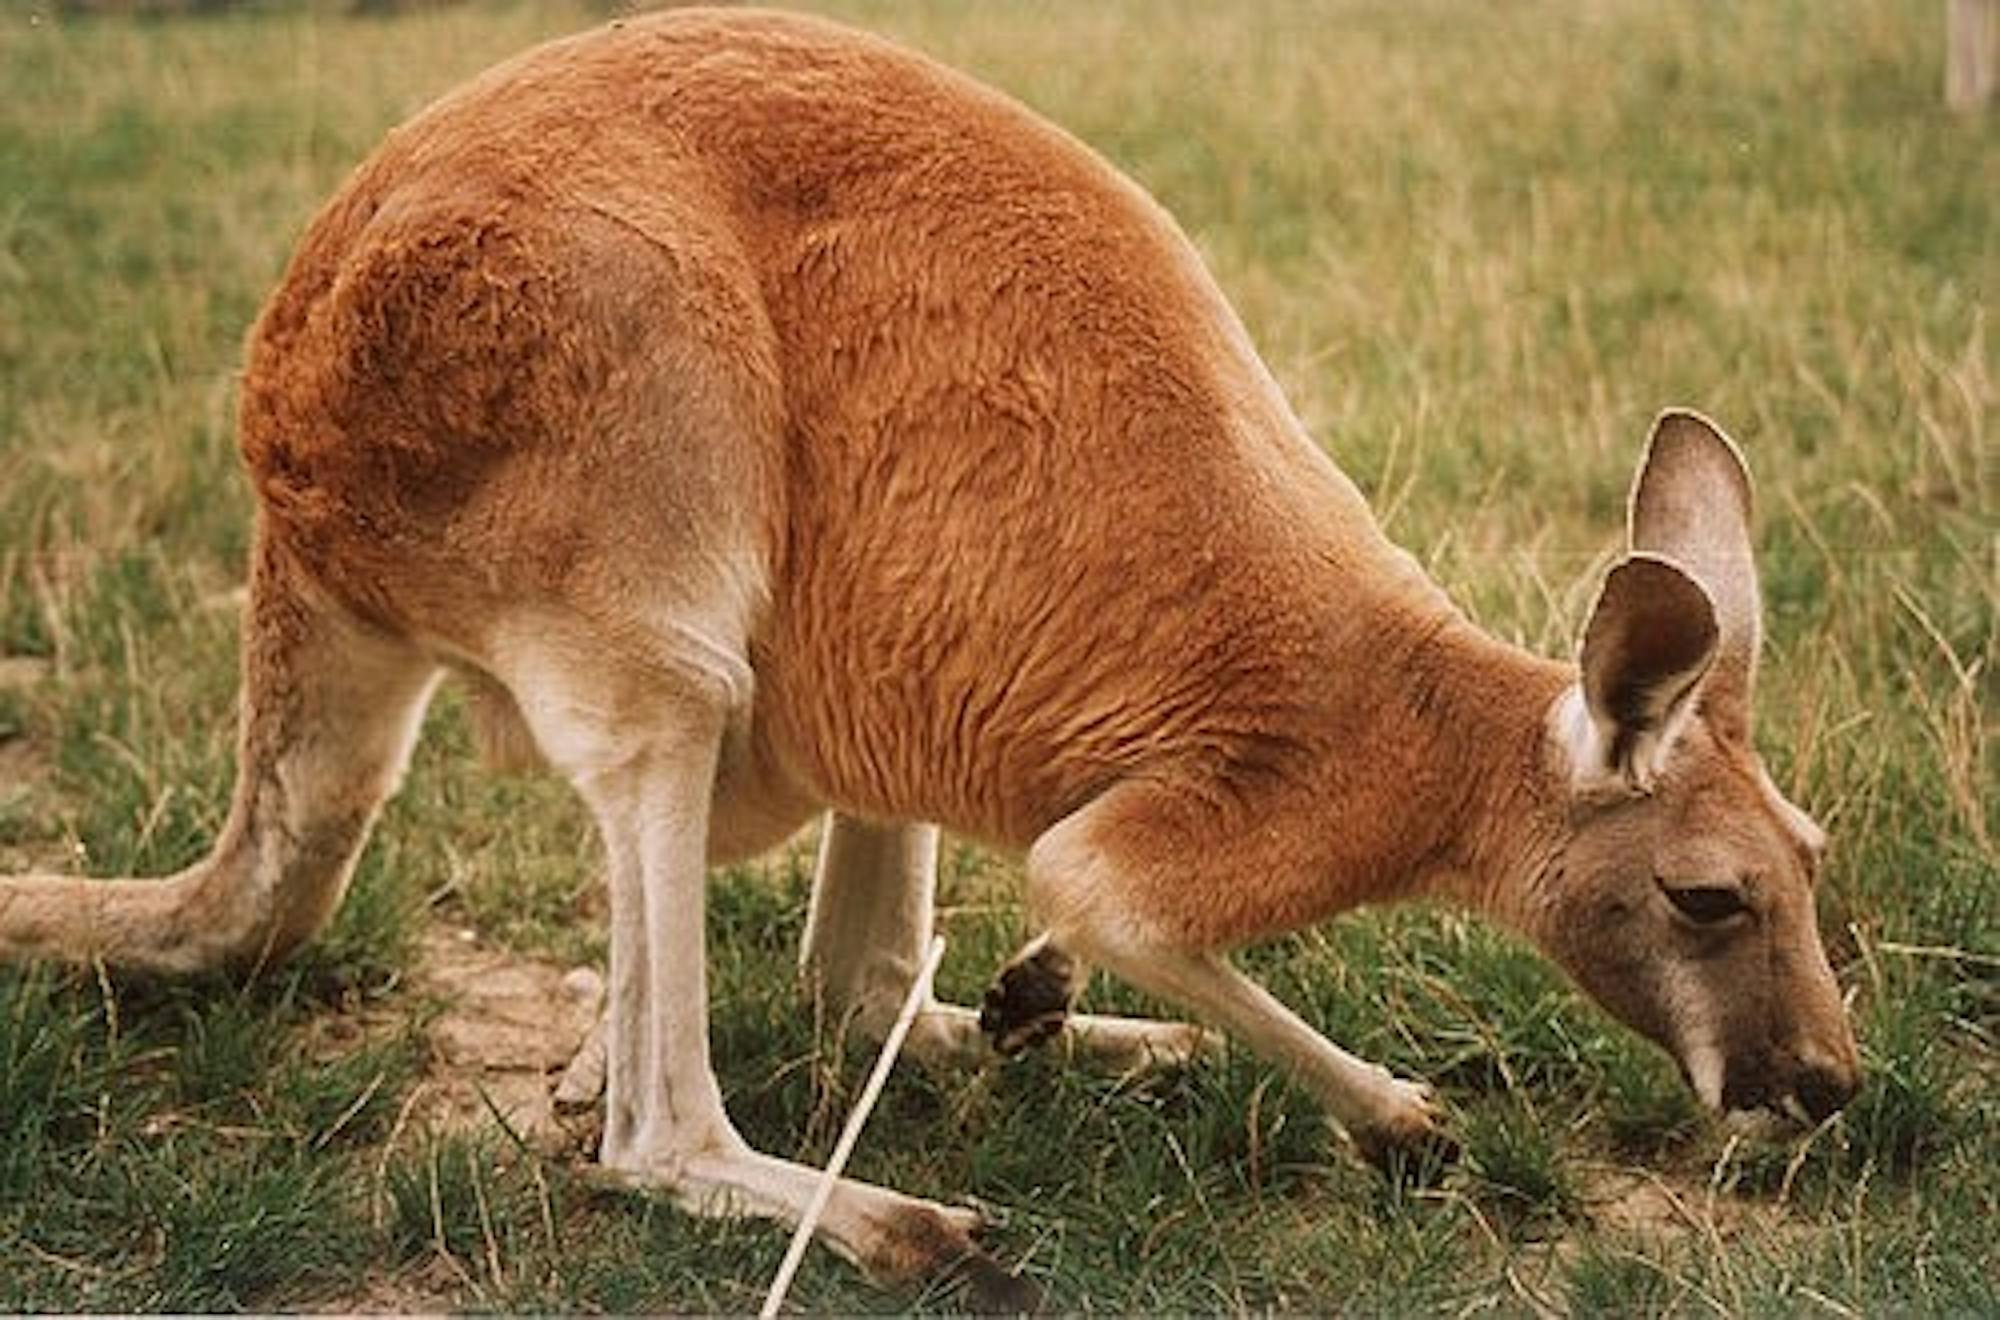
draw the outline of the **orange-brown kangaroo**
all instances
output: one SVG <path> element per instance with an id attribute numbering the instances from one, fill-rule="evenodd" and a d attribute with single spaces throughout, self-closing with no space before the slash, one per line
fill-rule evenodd
<path id="1" fill-rule="evenodd" d="M 1631 499 L 1630 554 L 1609 573 L 1573 666 L 1530 656 L 1477 630 L 1378 528 L 1359 493 L 1304 432 L 1190 246 L 1161 209 L 1085 147 L 1006 98 L 894 45 L 822 22 L 753 11 L 682 11 L 548 44 L 486 74 L 399 128 L 314 220 L 250 338 L 239 429 L 260 504 L 244 638 L 240 772 L 228 825 L 208 859 L 164 881 L 0 880 L 0 959 L 57 958 L 172 971 L 263 964 L 311 937 L 333 911 L 442 671 L 467 673 L 588 801 L 604 839 L 612 905 L 603 1164 L 700 1212 L 799 1217 L 815 1174 L 748 1148 L 726 1117 L 708 1057 L 702 912 L 705 867 L 766 848 L 829 809 L 803 957 L 830 995 L 884 1027 L 928 941 L 938 826 L 1025 854 L 1028 898 L 1046 933 L 1008 967 L 983 1007 L 984 1031 L 1007 1050 L 1059 1031 L 1122 1063 L 1204 1049 L 1195 1027 L 1065 1015 L 1083 966 L 1099 965 L 1240 1038 L 1307 1085 L 1367 1152 L 1434 1140 L 1426 1092 L 1340 1050 L 1228 965 L 1226 950 L 1365 904 L 1426 895 L 1464 903 L 1530 936 L 1611 1011 L 1669 1051 L 1711 1108 L 1791 1101 L 1823 1116 L 1855 1089 L 1857 1055 L 1813 919 L 1819 829 L 1777 792 L 1752 747 L 1751 700 L 1760 629 L 1747 476 L 1734 445 L 1699 415 L 1671 410 L 1656 423 Z M 999 1289 L 1007 1277 L 971 1246 L 972 1213 L 845 1181 L 820 1226 L 830 1244 L 882 1276 L 959 1266 Z M 930 1058 L 977 1057 L 983 1015 L 932 1004 L 912 1040 Z"/>

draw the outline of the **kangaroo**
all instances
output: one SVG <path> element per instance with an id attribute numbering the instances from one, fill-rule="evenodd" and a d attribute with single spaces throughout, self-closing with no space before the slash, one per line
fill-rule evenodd
<path id="1" fill-rule="evenodd" d="M 1306 434 L 1186 239 L 1159 206 L 1087 148 L 1007 98 L 893 44 L 819 20 L 736 9 L 675 11 L 544 45 L 475 79 L 395 130 L 314 219 L 249 337 L 238 428 L 258 507 L 243 633 L 240 768 L 228 821 L 208 858 L 162 881 L 19 876 L 0 881 L 0 958 L 87 961 L 165 972 L 263 967 L 312 937 L 334 910 L 441 674 L 459 671 L 580 792 L 601 831 L 611 904 L 602 1166 L 701 1213 L 799 1218 L 815 1171 L 751 1150 L 726 1115 L 709 1057 L 703 927 L 705 868 L 766 849 L 828 812 L 802 955 L 830 998 L 884 1029 L 928 944 L 939 827 L 1021 854 L 1038 931 L 978 1009 L 930 1003 L 910 1039 L 923 1056 L 967 1060 L 1060 1035 L 1110 1063 L 1191 1058 L 1209 1043 L 1197 1026 L 1071 1015 L 1085 967 L 1102 968 L 1240 1039 L 1308 1087 L 1362 1150 L 1381 1157 L 1441 1138 L 1428 1091 L 1342 1051 L 1230 966 L 1228 950 L 1364 905 L 1424 897 L 1463 904 L 1530 937 L 1617 1017 L 1668 1051 L 1706 1106 L 1837 1109 L 1858 1085 L 1857 1053 L 1814 920 L 1820 829 L 1776 789 L 1753 748 L 1751 714 L 1760 625 L 1748 475 L 1735 444 L 1697 413 L 1669 410 L 1654 425 L 1630 500 L 1630 553 L 1608 572 L 1573 665 L 1537 657 L 1481 632 L 1380 530 L 1359 491 Z M 826 1243 L 886 1279 L 960 1269 L 1004 1297 L 1012 1279 L 973 1245 L 974 1213 L 843 1180 L 820 1223 Z"/>

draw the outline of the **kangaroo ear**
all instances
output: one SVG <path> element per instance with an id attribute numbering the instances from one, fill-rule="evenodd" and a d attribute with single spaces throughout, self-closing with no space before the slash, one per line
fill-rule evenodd
<path id="1" fill-rule="evenodd" d="M 1701 693 L 1702 708 L 1720 734 L 1748 741 L 1762 613 L 1751 538 L 1752 484 L 1739 448 L 1713 422 L 1690 410 L 1672 409 L 1658 417 L 1633 489 L 1628 513 L 1631 550 L 1658 556 L 1686 569 L 1712 601 L 1720 639 L 1713 668 Z"/>
<path id="2" fill-rule="evenodd" d="M 1627 791 L 1650 789 L 1693 705 L 1698 686 L 1718 655 L 1719 636 L 1716 613 L 1705 590 L 1691 575 L 1667 559 L 1641 554 L 1627 559 L 1611 570 L 1585 631 L 1580 657 L 1581 681 L 1566 703 L 1562 732 L 1579 790 L 1615 785 Z"/>

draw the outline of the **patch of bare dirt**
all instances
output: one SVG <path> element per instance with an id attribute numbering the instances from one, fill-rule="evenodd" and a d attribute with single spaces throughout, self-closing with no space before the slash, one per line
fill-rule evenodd
<path id="1" fill-rule="evenodd" d="M 487 1126 L 496 1114 L 523 1140 L 544 1148 L 573 1146 L 579 1139 L 579 1117 L 559 1112 L 553 1099 L 556 1083 L 597 1022 L 603 999 L 602 980 L 592 968 L 566 968 L 492 947 L 465 928 L 436 925 L 422 937 L 412 988 L 445 1006 L 427 1028 L 434 1061 L 410 1117 L 437 1132 Z"/>
<path id="2" fill-rule="evenodd" d="M 356 1315 L 439 1316 L 463 1313 L 465 1307 L 459 1277 L 438 1260 L 422 1268 L 406 1270 L 396 1275 L 367 1276 L 351 1288 L 329 1297 L 311 1299 L 301 1309 L 329 1315 Z"/>
<path id="3" fill-rule="evenodd" d="M 310 1027 L 310 1051 L 330 1058 L 351 1050 L 364 1041 L 403 1031 L 418 1014 L 428 1048 L 428 1065 L 408 1095 L 377 1160 L 376 1215 L 382 1214 L 381 1173 L 398 1152 L 421 1148 L 424 1138 L 459 1132 L 495 1133 L 497 1115 L 519 1139 L 545 1156 L 580 1161 L 591 1159 L 601 1120 L 600 1108 L 560 1111 L 554 1100 L 557 1082 L 597 1022 L 603 999 L 602 979 L 594 969 L 568 967 L 511 952 L 483 941 L 475 931 L 453 923 L 433 921 L 419 939 L 417 954 L 402 992 L 352 1012 L 324 1015 Z M 297 1299 L 297 1309 L 323 1314 L 453 1315 L 485 1297 L 478 1263 L 457 1258 L 439 1242 L 431 1252 L 400 1268 L 374 1268 L 336 1291 Z"/>
<path id="4" fill-rule="evenodd" d="M 1599 1230 L 1659 1237 L 1693 1233 L 1708 1239 L 1730 1238 L 1769 1214 L 1768 1208 L 1759 1202 L 1712 1189 L 1694 1177 L 1683 1174 L 1668 1174 L 1623 1167 L 1600 1167 L 1591 1169 L 1584 1180 L 1583 1201 L 1590 1220 Z"/>
<path id="5" fill-rule="evenodd" d="M 1722 1258 L 1745 1242 L 1770 1242 L 1816 1231 L 1782 1202 L 1731 1191 L 1726 1178 L 1718 1181 L 1712 1168 L 1686 1163 L 1660 1170 L 1581 1161 L 1576 1171 L 1584 1221 L 1521 1253 L 1515 1280 L 1537 1312 L 1563 1312 L 1564 1274 L 1593 1240 L 1685 1244 L 1697 1253 Z"/>

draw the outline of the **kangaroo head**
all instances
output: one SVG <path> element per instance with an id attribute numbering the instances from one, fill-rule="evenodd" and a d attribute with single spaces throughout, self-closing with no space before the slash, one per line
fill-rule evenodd
<path id="1" fill-rule="evenodd" d="M 1786 800 L 1766 774 L 1751 741 L 1751 704 L 1761 613 L 1750 541 L 1751 482 L 1735 445 L 1705 418 L 1672 411 L 1658 421 L 1630 501 L 1631 554 L 1610 572 L 1583 638 L 1579 679 L 1550 715 L 1568 815 L 1531 924 L 1542 945 L 1609 1011 L 1672 1053 L 1697 1096 L 1710 1108 L 1780 1107 L 1795 1097 L 1815 1119 L 1839 1109 L 1859 1084 L 1856 1048 L 1817 930 L 1813 882 L 1825 836 L 1805 813 Z"/>

